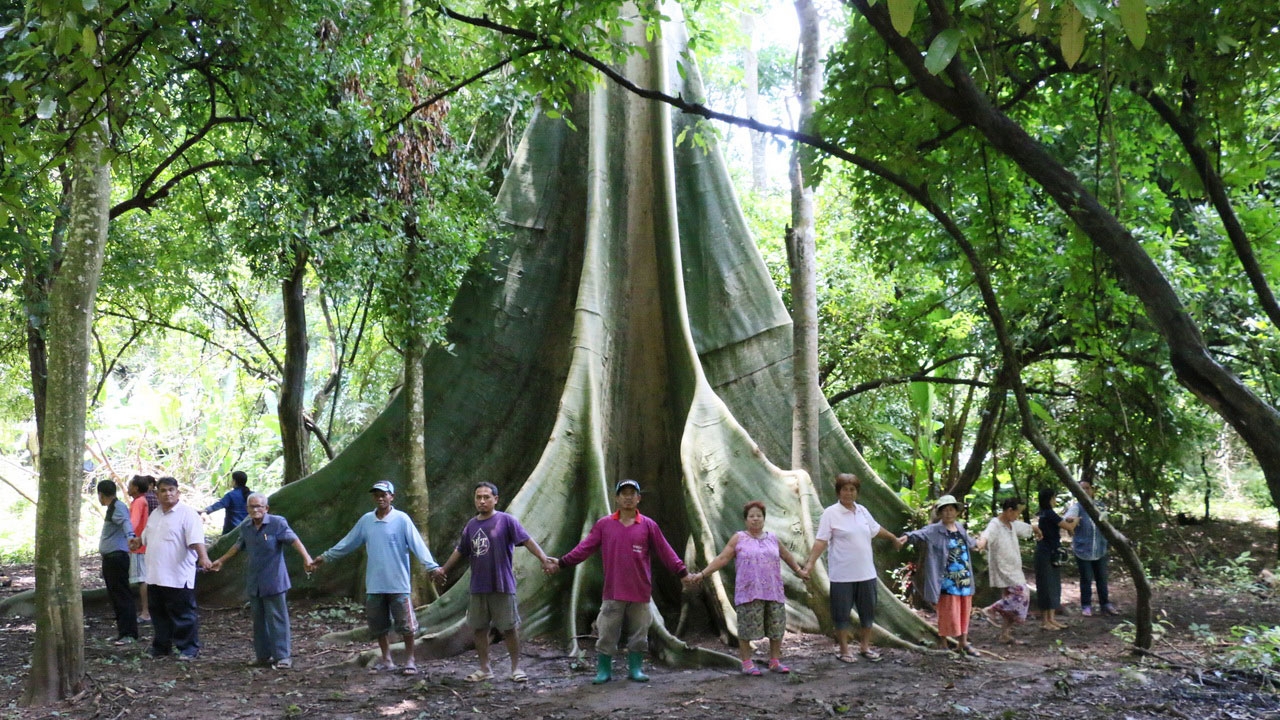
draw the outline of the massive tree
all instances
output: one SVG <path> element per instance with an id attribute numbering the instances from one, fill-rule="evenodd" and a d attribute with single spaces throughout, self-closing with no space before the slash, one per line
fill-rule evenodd
<path id="1" fill-rule="evenodd" d="M 820 477 L 780 469 L 769 460 L 791 455 L 791 323 L 741 218 L 725 168 L 713 146 L 675 143 L 695 122 L 611 85 L 579 89 L 567 115 L 544 111 L 530 124 L 498 198 L 505 233 L 494 239 L 467 277 L 453 307 L 448 343 L 431 348 L 425 360 L 424 395 L 427 475 L 433 481 L 429 519 L 435 553 L 447 553 L 471 509 L 471 486 L 479 480 L 496 481 L 509 506 L 551 554 L 565 553 L 610 506 L 613 483 L 628 476 L 645 488 L 642 511 L 656 518 L 673 544 L 695 566 L 715 555 L 741 523 L 741 504 L 754 498 L 769 504 L 768 527 L 797 552 L 806 551 L 833 473 L 866 466 L 830 413 L 824 411 Z M 403 399 L 398 397 L 378 420 L 327 468 L 274 494 L 272 503 L 314 548 L 337 540 L 368 507 L 363 491 L 375 480 L 403 478 Z M 598 560 L 549 578 L 519 555 L 520 597 L 529 632 L 554 634 L 575 649 L 599 606 L 601 582 Z M 706 592 L 708 603 L 685 603 L 675 578 L 657 570 L 653 636 L 667 662 L 727 662 L 727 656 L 691 651 L 672 636 L 674 614 L 684 608 L 731 638 L 735 628 L 731 587 L 716 579 Z M 627 75 L 689 97 L 701 97 L 700 82 L 677 23 L 653 25 L 653 39 L 645 40 L 647 18 L 636 19 L 626 38 L 646 51 L 627 57 Z M 464 627 L 465 583 L 459 583 L 423 612 L 424 629 L 438 649 L 457 649 L 471 637 Z M 793 626 L 810 630 L 828 627 L 824 572 L 807 586 L 789 577 L 787 589 Z M 931 631 L 883 589 L 883 636 L 886 642 L 923 642 Z M 887 527 L 903 528 L 909 513 L 889 487 L 868 475 L 861 498 Z M 306 583 L 313 589 L 357 592 L 363 575 L 357 562 L 329 566 Z M 240 590 L 235 582 L 213 577 L 203 592 L 230 597 Z"/>

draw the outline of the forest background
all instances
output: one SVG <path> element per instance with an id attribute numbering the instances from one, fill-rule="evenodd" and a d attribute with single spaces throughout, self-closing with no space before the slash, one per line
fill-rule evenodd
<path id="1" fill-rule="evenodd" d="M 0 294 L 9 313 L 0 333 L 0 501 L 11 519 L 0 532 L 0 560 L 31 559 L 51 298 L 69 231 L 77 144 L 94 137 L 110 159 L 109 230 L 91 333 L 81 545 L 91 551 L 98 511 L 88 488 L 100 478 L 171 474 L 190 484 L 189 501 L 199 506 L 227 489 L 231 469 L 247 470 L 254 489 L 271 490 L 323 466 L 382 410 L 427 342 L 446 342 L 449 303 L 474 255 L 494 232 L 493 195 L 535 103 L 556 114 L 592 72 L 571 52 L 626 53 L 607 35 L 580 31 L 616 11 L 608 2 L 570 23 L 537 3 L 494 11 L 494 24 L 537 29 L 548 48 L 496 52 L 491 27 L 465 22 L 436 4 L 209 5 L 200 10 L 86 0 L 78 4 L 1 2 L 4 99 Z M 1107 257 L 1005 153 L 971 130 L 877 42 L 876 10 L 855 2 L 822 4 L 826 92 L 807 131 L 843 152 L 805 159 L 815 184 L 820 390 L 875 472 L 915 508 L 946 491 L 964 495 L 979 509 L 1057 482 L 1051 464 L 1024 438 L 1008 364 L 953 218 L 989 266 L 1032 412 L 1077 477 L 1101 478 L 1120 526 L 1213 514 L 1275 520 L 1275 492 L 1229 420 L 1180 384 L 1165 338 Z M 1266 279 L 1276 277 L 1276 71 L 1280 33 L 1259 4 L 1144 3 L 1139 29 L 1133 3 L 1069 2 L 887 3 L 895 27 L 918 39 L 928 73 L 954 72 L 961 59 L 1002 112 L 1014 117 L 1126 227 L 1176 291 L 1215 359 L 1274 409 L 1277 317 Z M 687 8 L 708 93 L 703 107 L 794 129 L 796 48 L 787 6 L 703 2 Z M 708 122 L 700 132 L 721 136 L 744 211 L 788 307 L 791 279 L 784 236 L 791 218 L 787 139 Z"/>

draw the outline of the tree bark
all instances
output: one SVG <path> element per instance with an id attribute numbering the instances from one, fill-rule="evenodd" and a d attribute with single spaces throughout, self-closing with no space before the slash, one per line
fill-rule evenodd
<path id="1" fill-rule="evenodd" d="M 957 56 L 945 70 L 949 84 L 925 70 L 922 49 L 893 30 L 885 3 L 870 5 L 867 0 L 845 0 L 864 16 L 915 81 L 923 96 L 978 131 L 990 144 L 1011 159 L 1052 197 L 1059 208 L 1112 260 L 1112 266 L 1129 291 L 1143 303 L 1148 318 L 1169 347 L 1170 363 L 1179 381 L 1230 424 L 1251 448 L 1266 478 L 1274 506 L 1280 509 L 1280 412 L 1255 395 L 1242 381 L 1210 355 L 1202 335 L 1168 280 L 1140 244 L 1078 179 L 1020 126 L 993 105 L 973 81 Z M 927 0 L 935 30 L 939 31 L 952 25 L 945 9 L 938 0 Z"/>
<path id="2" fill-rule="evenodd" d="M 803 469 L 817 482 L 821 482 L 819 449 L 822 396 L 819 384 L 818 322 L 816 282 L 816 237 L 812 187 L 807 185 L 801 155 L 804 146 L 794 142 L 790 163 L 791 201 L 792 216 L 786 239 L 791 282 L 793 330 L 794 417 L 791 461 L 793 469 Z M 800 132 L 809 132 L 821 84 L 820 46 L 820 29 L 816 10 L 811 0 L 796 0 L 795 5 L 800 27 L 800 57 L 796 81 L 800 107 L 798 122 Z"/>
<path id="3" fill-rule="evenodd" d="M 30 673 L 21 699 L 24 705 L 43 705 L 62 700 L 80 691 L 84 678 L 84 620 L 80 586 L 78 540 L 80 487 L 82 479 L 90 350 L 89 336 L 106 243 L 111 185 L 109 165 L 101 159 L 107 131 L 104 120 L 87 122 L 73 140 L 68 168 L 71 179 L 69 226 L 62 261 L 51 289 L 49 323 L 46 329 L 49 377 L 42 456 L 35 553 L 36 581 L 36 633 Z"/>
<path id="4" fill-rule="evenodd" d="M 305 424 L 304 412 L 309 346 L 305 299 L 305 279 L 309 252 L 304 240 L 291 240 L 289 251 L 290 268 L 288 276 L 281 281 L 281 288 L 285 335 L 285 346 L 277 411 L 280 427 L 284 465 L 283 485 L 295 482 L 309 474 L 309 434 Z"/>

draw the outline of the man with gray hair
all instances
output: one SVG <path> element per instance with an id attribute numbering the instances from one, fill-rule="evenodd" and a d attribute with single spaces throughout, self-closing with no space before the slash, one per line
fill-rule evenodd
<path id="1" fill-rule="evenodd" d="M 224 563 L 243 550 L 248 550 L 249 559 L 245 574 L 246 588 L 252 614 L 255 660 L 249 665 L 256 667 L 292 668 L 291 633 L 286 597 L 291 584 L 284 560 L 284 549 L 291 545 L 301 556 L 305 566 L 312 563 L 311 556 L 283 516 L 269 514 L 269 500 L 264 494 L 255 492 L 247 496 L 248 521 L 236 527 L 237 541 L 224 555 L 212 563 L 211 571 L 220 571 Z"/>

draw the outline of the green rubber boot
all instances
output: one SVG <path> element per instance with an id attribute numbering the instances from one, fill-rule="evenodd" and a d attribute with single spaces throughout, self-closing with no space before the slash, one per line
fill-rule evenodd
<path id="1" fill-rule="evenodd" d="M 628 661 L 628 669 L 629 679 L 636 682 L 649 682 L 649 677 L 642 672 L 643 653 L 635 652 L 630 652 L 627 657 Z"/>
<path id="2" fill-rule="evenodd" d="M 612 679 L 612 657 L 598 652 L 597 657 L 597 674 L 593 680 L 593 684 L 602 684 L 608 682 Z"/>

